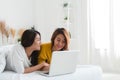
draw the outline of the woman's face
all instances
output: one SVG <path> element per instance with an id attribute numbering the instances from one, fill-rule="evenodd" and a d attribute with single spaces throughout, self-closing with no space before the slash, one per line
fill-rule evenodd
<path id="1" fill-rule="evenodd" d="M 37 34 L 32 45 L 34 50 L 40 50 L 41 40 L 40 36 L 41 35 Z"/>
<path id="2" fill-rule="evenodd" d="M 53 49 L 54 51 L 58 51 L 62 49 L 65 45 L 66 43 L 65 42 L 65 38 L 62 34 L 58 34 L 55 39 L 54 42 Z"/>

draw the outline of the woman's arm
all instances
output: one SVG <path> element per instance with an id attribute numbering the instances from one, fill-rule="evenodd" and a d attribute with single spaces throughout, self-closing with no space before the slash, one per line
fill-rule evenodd
<path id="1" fill-rule="evenodd" d="M 50 66 L 48 65 L 50 64 L 43 62 L 42 63 L 35 66 L 30 67 L 26 68 L 25 67 L 24 73 L 28 73 L 42 69 L 44 67 Z"/>

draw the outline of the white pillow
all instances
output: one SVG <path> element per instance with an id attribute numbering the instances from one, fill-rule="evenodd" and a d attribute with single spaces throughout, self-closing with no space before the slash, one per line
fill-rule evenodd
<path id="1" fill-rule="evenodd" d="M 6 64 L 5 54 L 1 54 L 0 52 L 0 73 L 2 73 L 4 71 Z"/>
<path id="2" fill-rule="evenodd" d="M 0 46 L 0 72 L 1 74 L 4 70 L 6 66 L 6 57 L 9 53 L 9 52 L 11 49 L 13 45 L 8 45 L 6 46 Z"/>

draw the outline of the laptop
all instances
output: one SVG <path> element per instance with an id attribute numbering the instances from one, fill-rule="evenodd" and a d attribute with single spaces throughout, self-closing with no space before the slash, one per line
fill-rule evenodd
<path id="1" fill-rule="evenodd" d="M 78 58 L 78 55 L 80 51 L 75 50 L 72 50 L 68 51 L 55 51 L 52 53 L 52 57 L 50 66 L 49 71 L 40 71 L 40 74 L 46 76 L 53 76 L 67 74 L 75 72 Z"/>

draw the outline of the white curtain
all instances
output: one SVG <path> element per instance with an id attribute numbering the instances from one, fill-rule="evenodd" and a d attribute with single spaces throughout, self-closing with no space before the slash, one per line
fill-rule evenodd
<path id="1" fill-rule="evenodd" d="M 116 72 L 120 72 L 120 0 L 88 0 L 88 11 L 89 27 L 89 39 L 90 45 L 90 62 L 91 64 L 95 64 L 100 65 L 103 69 L 103 71 Z"/>

